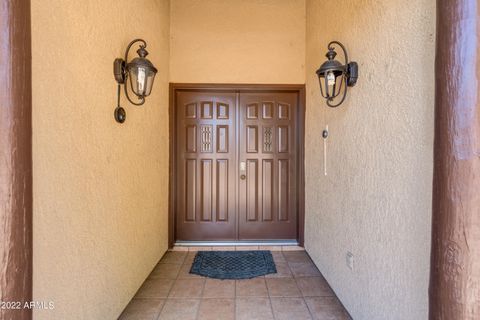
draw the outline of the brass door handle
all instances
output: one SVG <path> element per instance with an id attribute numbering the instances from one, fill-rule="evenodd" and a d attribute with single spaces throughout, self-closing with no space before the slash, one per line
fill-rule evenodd
<path id="1" fill-rule="evenodd" d="M 245 174 L 241 174 L 240 177 L 241 180 L 245 180 L 246 179 L 246 175 Z"/>

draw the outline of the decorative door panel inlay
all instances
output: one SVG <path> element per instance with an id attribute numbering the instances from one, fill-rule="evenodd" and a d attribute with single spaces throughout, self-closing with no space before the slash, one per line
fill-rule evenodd
<path id="1" fill-rule="evenodd" d="M 185 194 L 184 192 L 185 198 L 185 207 L 186 211 L 184 217 L 185 215 L 185 221 L 195 221 L 196 215 L 196 159 L 187 159 L 185 165 Z"/>
<path id="2" fill-rule="evenodd" d="M 228 126 L 226 125 L 221 125 L 217 126 L 217 153 L 228 153 L 229 151 L 229 143 L 228 145 L 229 137 Z"/>
<path id="3" fill-rule="evenodd" d="M 212 125 L 202 125 L 201 128 L 201 152 L 204 153 L 211 153 L 213 148 L 212 147 Z"/>
<path id="4" fill-rule="evenodd" d="M 264 102 L 263 105 L 263 119 L 273 119 L 274 115 L 274 102 Z"/>
<path id="5" fill-rule="evenodd" d="M 217 119 L 229 119 L 229 105 L 224 103 L 217 103 Z"/>
<path id="6" fill-rule="evenodd" d="M 273 161 L 272 159 L 265 159 L 261 162 L 263 162 L 263 170 L 262 189 L 263 193 L 262 202 L 262 207 L 263 221 L 269 221 L 273 220 L 273 196 L 274 192 L 273 189 L 274 185 Z"/>
<path id="7" fill-rule="evenodd" d="M 217 200 L 216 207 L 217 221 L 228 221 L 228 209 L 229 199 L 228 192 L 229 194 L 228 173 L 229 168 L 228 165 L 228 159 L 221 159 L 217 161 L 217 180 L 216 187 L 217 185 L 216 196 Z"/>
<path id="8" fill-rule="evenodd" d="M 289 127 L 287 126 L 279 126 L 278 129 L 278 152 L 282 153 L 286 153 L 289 152 Z"/>
<path id="9" fill-rule="evenodd" d="M 257 119 L 258 117 L 258 103 L 253 103 L 249 105 L 247 105 L 247 110 L 246 115 L 247 119 Z"/>
<path id="10" fill-rule="evenodd" d="M 289 160 L 279 160 L 278 163 L 278 220 L 285 221 L 289 220 L 289 214 L 288 216 L 289 208 L 289 165 Z"/>
<path id="11" fill-rule="evenodd" d="M 185 118 L 190 119 L 195 119 L 197 116 L 197 104 L 195 103 L 190 103 L 185 106 Z"/>
<path id="12" fill-rule="evenodd" d="M 200 192 L 201 208 L 202 213 L 201 218 L 202 221 L 211 221 L 212 217 L 212 160 L 201 160 L 201 188 Z"/>
<path id="13" fill-rule="evenodd" d="M 257 191 L 258 183 L 258 160 L 254 159 L 247 159 L 247 197 L 246 201 L 247 213 L 247 221 L 257 221 L 258 217 L 258 189 Z"/>
<path id="14" fill-rule="evenodd" d="M 258 152 L 258 127 L 256 126 L 247 126 L 246 140 L 247 142 L 247 152 L 250 153 L 254 153 Z"/>
<path id="15" fill-rule="evenodd" d="M 279 119 L 289 120 L 290 106 L 288 104 L 279 103 L 278 106 L 278 111 Z"/>
<path id="16" fill-rule="evenodd" d="M 189 153 L 195 153 L 196 151 L 196 125 L 188 125 L 186 128 L 186 152 Z"/>
<path id="17" fill-rule="evenodd" d="M 263 130 L 263 152 L 268 153 L 274 152 L 273 151 L 273 128 L 271 127 L 264 127 Z"/>

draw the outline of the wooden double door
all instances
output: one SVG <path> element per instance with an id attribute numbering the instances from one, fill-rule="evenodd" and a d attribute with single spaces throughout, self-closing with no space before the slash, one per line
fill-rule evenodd
<path id="1" fill-rule="evenodd" d="M 287 240 L 298 239 L 298 168 L 300 138 L 298 130 L 300 92 L 284 90 L 222 90 L 189 88 L 173 90 L 174 132 L 174 167 L 175 193 L 174 197 L 175 227 L 175 240 L 193 241 L 222 240 L 267 240 L 280 239 Z"/>

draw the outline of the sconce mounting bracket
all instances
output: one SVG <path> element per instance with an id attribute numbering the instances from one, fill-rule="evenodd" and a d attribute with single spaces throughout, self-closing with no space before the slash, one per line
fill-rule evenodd
<path id="1" fill-rule="evenodd" d="M 125 60 L 124 60 L 120 58 L 116 58 L 114 61 L 114 77 L 118 84 L 124 84 L 126 79 L 125 73 L 126 75 L 125 68 Z"/>

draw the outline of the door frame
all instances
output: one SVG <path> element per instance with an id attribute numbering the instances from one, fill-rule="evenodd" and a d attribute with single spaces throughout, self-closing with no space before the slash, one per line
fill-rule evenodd
<path id="1" fill-rule="evenodd" d="M 305 92 L 305 84 L 227 84 L 205 83 L 170 83 L 169 88 L 169 183 L 168 244 L 169 248 L 173 247 L 176 239 L 175 234 L 176 230 L 175 221 L 175 197 L 176 183 L 175 179 L 176 163 L 175 145 L 176 145 L 175 97 L 177 91 L 185 90 L 192 91 L 196 90 L 201 91 L 209 90 L 214 91 L 226 91 L 240 93 L 243 91 L 254 92 L 298 92 L 297 125 L 298 132 L 297 137 L 298 152 L 297 157 L 297 222 L 297 240 L 300 246 L 304 245 L 305 198 L 305 158 L 304 154 L 305 142 L 305 113 L 306 109 Z"/>

